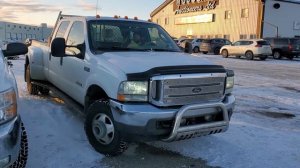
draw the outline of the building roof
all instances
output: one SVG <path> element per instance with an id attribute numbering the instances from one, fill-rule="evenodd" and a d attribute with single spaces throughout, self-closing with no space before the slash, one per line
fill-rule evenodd
<path id="1" fill-rule="evenodd" d="M 168 5 L 172 2 L 174 1 L 172 0 L 165 0 L 165 2 L 164 2 L 152 12 L 151 12 L 150 16 L 152 17 L 157 14 L 157 13 Z"/>
<path id="2" fill-rule="evenodd" d="M 165 2 L 164 2 L 158 7 L 153 11 L 151 12 L 150 17 L 153 17 L 155 15 L 168 5 L 175 0 L 165 0 Z M 278 1 L 291 3 L 300 4 L 300 0 L 275 0 L 273 1 Z"/>

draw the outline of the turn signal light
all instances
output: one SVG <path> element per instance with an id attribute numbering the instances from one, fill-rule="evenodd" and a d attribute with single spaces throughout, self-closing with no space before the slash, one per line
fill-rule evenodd
<path id="1" fill-rule="evenodd" d="M 128 19 L 128 16 L 123 17 L 126 19 Z"/>
<path id="2" fill-rule="evenodd" d="M 134 17 L 134 20 L 138 20 L 138 17 Z"/>
<path id="3" fill-rule="evenodd" d="M 100 18 L 100 14 L 99 16 L 97 13 L 96 18 Z"/>

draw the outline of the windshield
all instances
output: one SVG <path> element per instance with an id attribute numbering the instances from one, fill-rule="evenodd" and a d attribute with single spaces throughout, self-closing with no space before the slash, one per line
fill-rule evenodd
<path id="1" fill-rule="evenodd" d="M 96 21 L 89 21 L 89 39 L 92 50 L 97 51 L 103 52 L 108 51 L 161 51 L 176 52 L 180 52 L 180 50 L 176 44 L 170 36 L 159 26 L 155 24 L 149 23 L 136 22 L 124 21 L 111 21 L 100 20 Z"/>

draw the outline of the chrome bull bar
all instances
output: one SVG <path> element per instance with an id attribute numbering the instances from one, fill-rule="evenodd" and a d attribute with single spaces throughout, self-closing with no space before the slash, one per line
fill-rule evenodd
<path id="1" fill-rule="evenodd" d="M 220 103 L 201 104 L 195 105 L 190 105 L 184 106 L 177 112 L 173 129 L 169 137 L 165 139 L 163 139 L 163 141 L 170 142 L 178 140 L 186 139 L 191 138 L 197 136 L 202 136 L 217 133 L 223 132 L 227 130 L 229 125 L 229 120 L 228 113 L 227 109 L 224 104 L 220 102 Z M 180 127 L 181 121 L 182 119 L 189 110 L 196 110 L 198 109 L 202 111 L 209 108 L 215 108 L 219 111 L 222 111 L 223 115 L 223 121 L 218 121 L 210 123 L 188 126 Z M 211 112 L 201 112 L 200 115 L 207 115 L 211 114 Z"/>

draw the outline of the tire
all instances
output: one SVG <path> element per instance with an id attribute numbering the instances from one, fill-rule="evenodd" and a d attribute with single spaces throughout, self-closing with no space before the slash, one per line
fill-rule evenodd
<path id="1" fill-rule="evenodd" d="M 293 60 L 294 58 L 294 56 L 293 55 L 286 57 L 290 60 Z"/>
<path id="2" fill-rule="evenodd" d="M 27 161 L 28 157 L 28 143 L 27 134 L 24 126 L 22 122 L 21 124 L 21 147 L 18 158 L 17 159 L 13 164 L 13 165 L 10 166 L 10 168 L 25 168 L 26 166 Z"/>
<path id="3" fill-rule="evenodd" d="M 107 156 L 116 156 L 122 154 L 127 148 L 127 144 L 123 139 L 121 135 L 119 130 L 115 127 L 115 124 L 111 111 L 108 101 L 104 101 L 100 100 L 102 101 L 97 101 L 95 102 L 89 107 L 87 111 L 87 115 L 85 123 L 85 131 L 88 139 L 90 143 L 96 151 Z"/>
<path id="4" fill-rule="evenodd" d="M 260 58 L 259 56 L 260 60 L 265 60 L 269 57 L 267 56 L 260 56 Z"/>
<path id="5" fill-rule="evenodd" d="M 228 55 L 228 50 L 224 49 L 223 51 L 222 49 L 222 54 L 223 58 L 228 58 L 229 54 Z"/>
<path id="6" fill-rule="evenodd" d="M 253 60 L 254 59 L 254 55 L 252 51 L 247 51 L 245 54 L 246 59 L 249 60 Z"/>
<path id="7" fill-rule="evenodd" d="M 214 51 L 214 55 L 219 55 L 220 53 L 220 48 L 215 48 Z"/>
<path id="8" fill-rule="evenodd" d="M 25 74 L 27 86 L 27 90 L 30 95 L 37 95 L 39 90 L 39 87 L 37 85 L 33 84 L 32 85 L 30 71 L 30 67 L 31 66 L 27 65 L 26 70 L 26 74 Z"/>
<path id="9" fill-rule="evenodd" d="M 209 53 L 206 51 L 201 52 L 204 54 L 205 54 Z"/>
<path id="10" fill-rule="evenodd" d="M 199 47 L 194 47 L 193 51 L 195 52 L 193 53 L 199 53 Z"/>
<path id="11" fill-rule="evenodd" d="M 281 52 L 279 51 L 274 51 L 273 54 L 273 58 L 278 60 L 282 58 Z"/>

